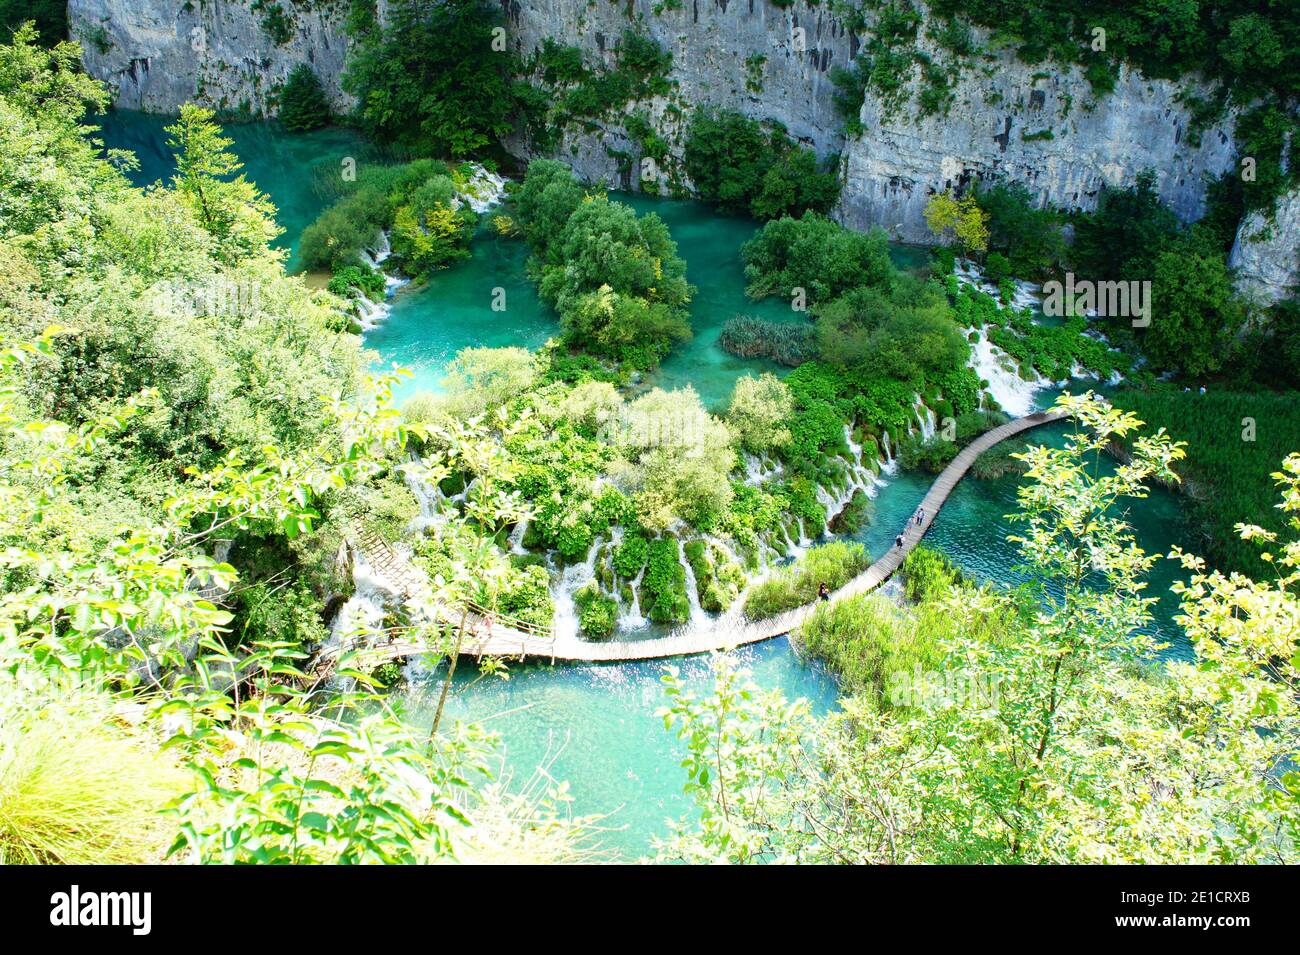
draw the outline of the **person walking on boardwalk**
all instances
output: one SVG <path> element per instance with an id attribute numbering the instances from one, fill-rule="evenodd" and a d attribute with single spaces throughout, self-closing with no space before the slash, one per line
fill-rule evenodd
<path id="1" fill-rule="evenodd" d="M 904 535 L 900 533 L 896 538 L 895 543 L 897 547 L 902 548 L 904 541 Z"/>
<path id="2" fill-rule="evenodd" d="M 828 602 L 830 593 L 828 585 L 824 581 L 819 584 L 818 591 L 818 596 L 821 601 Z"/>
<path id="3" fill-rule="evenodd" d="M 916 515 L 915 523 L 919 526 L 923 523 L 925 513 L 923 508 L 918 508 Z"/>

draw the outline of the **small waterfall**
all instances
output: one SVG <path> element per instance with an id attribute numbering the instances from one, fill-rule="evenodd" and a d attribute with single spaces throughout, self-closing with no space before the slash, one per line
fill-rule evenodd
<path id="1" fill-rule="evenodd" d="M 573 564 L 564 568 L 552 589 L 552 596 L 554 605 L 553 632 L 556 639 L 579 639 L 580 624 L 574 599 L 574 594 L 595 578 L 595 560 L 599 542 L 594 541 L 582 563 Z"/>
<path id="2" fill-rule="evenodd" d="M 518 555 L 524 555 L 528 554 L 527 549 L 523 546 L 523 542 L 527 533 L 530 523 L 530 517 L 523 517 L 518 522 L 513 529 L 509 537 L 510 553 Z"/>
<path id="3" fill-rule="evenodd" d="M 388 234 L 381 229 L 375 247 L 362 249 L 360 256 L 362 262 L 383 275 L 385 284 L 384 298 L 378 302 L 373 302 L 362 293 L 357 292 L 358 321 L 362 328 L 363 332 L 370 331 L 382 324 L 391 312 L 391 305 L 389 301 L 398 289 L 407 284 L 410 280 L 396 278 L 383 272 L 382 265 L 392 254 L 391 245 Z"/>
<path id="4" fill-rule="evenodd" d="M 989 341 L 986 335 L 977 331 L 977 339 L 972 345 L 972 353 L 969 365 L 981 379 L 988 382 L 987 390 L 1007 414 L 1017 418 L 1034 411 L 1035 396 L 1040 389 L 1050 386 L 1050 382 L 1042 378 L 1027 379 L 1022 377 L 1013 360 Z"/>
<path id="5" fill-rule="evenodd" d="M 922 398 L 919 394 L 914 397 L 913 411 L 916 417 L 922 441 L 927 442 L 934 437 L 936 430 L 936 420 L 933 411 L 925 405 Z"/>
<path id="6" fill-rule="evenodd" d="M 642 613 L 639 602 L 639 589 L 647 567 L 643 565 L 630 585 L 632 595 L 631 604 L 627 611 L 620 615 L 618 622 L 619 628 L 624 630 L 637 629 L 645 626 L 647 621 Z"/>
<path id="7" fill-rule="evenodd" d="M 327 650 L 346 645 L 360 638 L 371 640 L 382 634 L 386 605 L 397 597 L 393 587 L 366 562 L 364 554 L 357 548 L 351 547 L 354 593 L 340 608 L 331 626 L 330 635 L 321 649 Z"/>
<path id="8" fill-rule="evenodd" d="M 473 164 L 473 170 L 465 186 L 464 192 L 456 197 L 455 203 L 458 207 L 462 198 L 475 213 L 482 213 L 501 202 L 505 191 L 506 179 L 478 164 Z"/>
<path id="9" fill-rule="evenodd" d="M 683 549 L 679 545 L 678 552 L 679 562 L 684 569 L 686 585 L 686 594 L 690 611 L 689 621 L 693 624 L 698 624 L 708 620 L 708 616 L 701 607 L 698 591 L 698 584 L 692 566 L 685 556 Z"/>
<path id="10" fill-rule="evenodd" d="M 758 486 L 766 482 L 780 477 L 784 472 L 784 466 L 779 462 L 773 462 L 765 454 L 758 456 L 745 452 L 743 458 L 745 473 L 745 483 L 752 486 Z"/>
<path id="11" fill-rule="evenodd" d="M 418 516 L 412 520 L 409 529 L 413 531 L 422 532 L 430 528 L 438 526 L 446 520 L 441 507 L 444 497 L 437 483 L 425 479 L 422 466 L 413 455 L 411 462 L 401 468 L 406 485 L 416 500 L 419 510 Z"/>

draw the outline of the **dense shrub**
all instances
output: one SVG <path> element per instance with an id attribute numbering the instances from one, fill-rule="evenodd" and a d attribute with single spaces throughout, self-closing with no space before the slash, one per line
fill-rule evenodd
<path id="1" fill-rule="evenodd" d="M 302 63 L 293 69 L 278 94 L 279 117 L 285 127 L 295 132 L 311 130 L 328 124 L 331 118 L 330 107 L 324 91 L 316 74 L 308 64 Z"/>
<path id="2" fill-rule="evenodd" d="M 457 191 L 453 174 L 460 172 L 437 160 L 419 160 L 409 163 L 386 165 L 367 164 L 347 190 L 303 231 L 298 254 L 306 268 L 341 270 L 358 265 L 363 250 L 377 247 L 382 230 L 390 230 L 393 251 L 400 257 L 403 267 L 414 276 L 465 255 L 477 217 L 465 202 L 453 210 Z"/>
<path id="3" fill-rule="evenodd" d="M 577 592 L 573 597 L 578 610 L 580 627 L 584 633 L 596 637 L 607 637 L 613 632 L 617 624 L 618 610 L 617 602 L 601 593 L 597 586 L 590 584 Z"/>
<path id="4" fill-rule="evenodd" d="M 826 301 L 854 287 L 863 285 L 886 287 L 896 274 L 888 253 L 888 240 L 883 231 L 877 230 L 865 234 L 850 231 L 822 216 L 810 212 L 797 219 L 788 216 L 770 222 L 742 248 L 748 294 L 756 298 L 772 295 L 795 298 L 797 288 L 805 291 L 807 304 Z"/>
<path id="5" fill-rule="evenodd" d="M 679 542 L 674 537 L 663 537 L 649 542 L 647 569 L 643 579 L 643 586 L 649 599 L 646 605 L 646 616 L 656 623 L 682 623 L 689 618 L 689 604 L 687 599 L 685 570 L 680 562 L 681 554 Z"/>
<path id="6" fill-rule="evenodd" d="M 916 615 L 904 613 L 887 598 L 876 595 L 864 595 L 820 606 L 797 633 L 797 641 L 804 650 L 822 661 L 836 677 L 845 693 L 864 697 L 882 711 L 893 707 L 892 691 L 901 680 L 936 669 L 942 658 L 942 648 L 935 631 Z"/>

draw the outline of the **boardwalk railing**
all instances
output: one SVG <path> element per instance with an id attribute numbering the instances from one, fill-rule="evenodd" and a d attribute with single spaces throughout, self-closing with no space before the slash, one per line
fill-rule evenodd
<path id="1" fill-rule="evenodd" d="M 734 610 L 704 624 L 686 625 L 663 637 L 643 640 L 587 641 L 577 637 L 557 638 L 551 633 L 530 633 L 491 621 L 491 626 L 466 634 L 461 653 L 474 656 L 535 657 L 575 662 L 635 661 L 720 651 L 775 638 L 798 628 L 816 610 L 816 601 L 767 619 L 750 621 Z M 1009 421 L 980 435 L 959 452 L 935 480 L 894 546 L 863 572 L 830 595 L 831 602 L 869 592 L 887 581 L 928 531 L 946 499 L 981 454 L 1002 441 L 1036 427 L 1064 419 L 1062 412 L 1039 412 Z M 380 649 L 390 658 L 428 653 L 429 648 L 396 642 Z"/>

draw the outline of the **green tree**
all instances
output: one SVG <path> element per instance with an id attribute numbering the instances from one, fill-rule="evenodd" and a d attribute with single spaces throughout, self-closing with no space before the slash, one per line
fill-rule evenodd
<path id="1" fill-rule="evenodd" d="M 275 221 L 275 207 L 242 173 L 230 179 L 243 165 L 229 148 L 234 142 L 223 135 L 210 110 L 193 104 L 184 104 L 176 123 L 168 127 L 168 144 L 176 154 L 177 171 L 172 182 L 174 189 L 191 207 L 198 222 L 216 241 L 220 257 L 230 265 L 265 251 L 270 241 L 282 231 Z"/>
<path id="2" fill-rule="evenodd" d="M 1219 370 L 1230 356 L 1235 345 L 1235 336 L 1245 320 L 1243 303 L 1236 297 L 1231 276 L 1219 251 L 1192 237 L 1181 241 L 1155 259 L 1152 282 L 1150 326 L 1140 333 L 1143 350 L 1157 367 L 1177 370 L 1188 376 L 1199 376 Z"/>
<path id="3" fill-rule="evenodd" d="M 319 79 L 308 64 L 302 63 L 295 67 L 290 73 L 278 95 L 279 118 L 288 129 L 297 132 L 315 129 L 328 124 L 332 118 L 329 103 Z"/>
<path id="4" fill-rule="evenodd" d="M 736 380 L 726 414 L 727 423 L 744 448 L 754 453 L 758 453 L 783 447 L 793 439 L 789 427 L 794 415 L 794 401 L 789 389 L 773 374 L 765 373 L 757 377 L 746 375 Z"/>
<path id="5" fill-rule="evenodd" d="M 395 142 L 418 153 L 459 156 L 479 154 L 513 130 L 519 91 L 510 77 L 516 72 L 515 56 L 498 45 L 493 31 L 502 25 L 501 10 L 483 0 L 449 0 L 440 4 L 419 0 L 398 0 L 388 5 L 382 30 L 367 29 L 353 42 L 342 84 L 358 98 L 358 119 L 369 134 L 384 141 Z"/>

